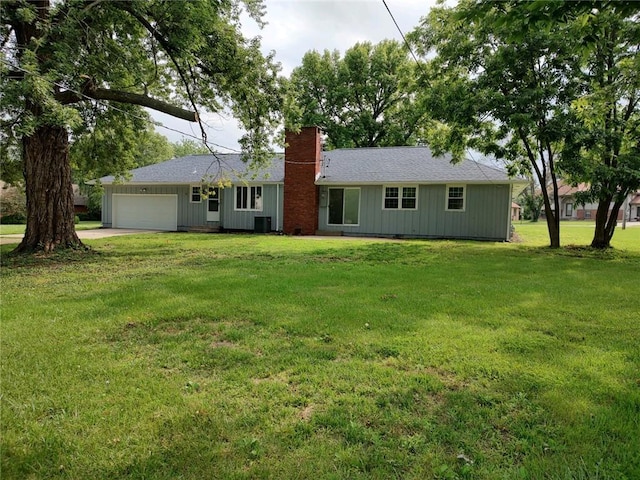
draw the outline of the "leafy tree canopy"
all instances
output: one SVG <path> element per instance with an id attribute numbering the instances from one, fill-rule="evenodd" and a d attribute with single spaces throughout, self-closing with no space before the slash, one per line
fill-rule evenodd
<path id="1" fill-rule="evenodd" d="M 183 137 L 180 141 L 172 143 L 173 153 L 174 157 L 178 158 L 189 155 L 205 154 L 209 154 L 210 152 L 209 148 L 202 143 L 194 139 Z"/>
<path id="2" fill-rule="evenodd" d="M 327 134 L 329 146 L 334 148 L 403 145 L 415 143 L 419 121 L 423 113 L 415 100 L 415 63 L 409 59 L 407 50 L 395 40 L 384 40 L 375 46 L 369 42 L 359 43 L 346 51 L 342 58 L 338 51 L 320 53 L 316 51 L 309 51 L 304 56 L 301 64 L 291 74 L 285 108 L 286 124 L 291 128 L 307 125 L 319 125 Z"/>
<path id="3" fill-rule="evenodd" d="M 2 123 L 0 143 L 18 146 L 26 182 L 28 219 L 25 238 L 18 251 L 27 251 L 80 245 L 73 227 L 69 134 L 78 139 L 88 132 L 105 148 L 119 135 L 124 135 L 118 147 L 122 153 L 133 132 L 143 130 L 142 107 L 154 109 L 185 120 L 197 121 L 199 110 L 218 111 L 227 107 L 247 133 L 239 142 L 257 165 L 269 158 L 270 140 L 279 122 L 280 99 L 279 66 L 261 53 L 258 39 L 245 39 L 241 33 L 239 19 L 241 11 L 245 8 L 258 23 L 263 12 L 262 0 L 194 0 L 187 2 L 167 0 L 126 0 L 114 1 L 92 0 L 4 0 L 0 12 L 0 78 Z M 133 151 L 122 156 L 112 156 L 117 171 L 132 164 Z"/>
<path id="4" fill-rule="evenodd" d="M 432 121 L 427 131 L 430 145 L 436 152 L 451 151 L 455 159 L 462 158 L 469 147 L 508 161 L 512 173 L 534 174 L 539 185 L 551 184 L 553 192 L 557 191 L 557 157 L 562 144 L 568 122 L 567 111 L 576 86 L 570 73 L 575 61 L 571 41 L 567 41 L 566 32 L 560 26 L 555 32 L 546 32 L 529 26 L 526 20 L 526 4 L 516 1 L 499 3 L 463 1 L 453 8 L 441 7 L 432 10 L 410 37 L 420 54 L 433 56 L 426 66 L 420 82 L 427 87 L 426 104 Z M 559 208 L 557 195 L 548 195 L 545 188 L 543 192 L 551 246 L 559 247 Z M 505 15 L 510 15 L 510 21 L 504 21 Z"/>
<path id="5" fill-rule="evenodd" d="M 509 160 L 512 171 L 534 175 L 542 190 L 551 246 L 559 246 L 559 205 L 557 193 L 557 176 L 562 173 L 576 181 L 588 181 L 592 186 L 592 196 L 599 198 L 604 216 L 601 220 L 596 219 L 596 232 L 607 224 L 607 212 L 612 201 L 633 185 L 637 146 L 638 25 L 637 14 L 640 5 L 628 2 L 470 1 L 464 0 L 454 8 L 440 7 L 432 10 L 410 37 L 418 52 L 430 58 L 419 81 L 426 87 L 425 105 L 431 116 L 431 123 L 426 131 L 429 142 L 436 151 L 450 151 L 459 159 L 468 147 Z M 593 246 L 607 246 L 608 242 L 594 242 Z"/>
<path id="6" fill-rule="evenodd" d="M 173 157 L 173 147 L 166 137 L 156 132 L 152 124 L 143 117 L 122 115 L 112 110 L 106 110 L 96 121 L 94 129 L 75 138 L 70 148 L 70 158 L 74 180 L 77 183 L 113 174 L 120 175 L 131 169 L 164 161 Z"/>
<path id="7" fill-rule="evenodd" d="M 580 50 L 582 68 L 575 73 L 582 83 L 582 94 L 572 102 L 572 113 L 576 116 L 575 134 L 565 143 L 561 166 L 563 173 L 574 185 L 583 182 L 589 184 L 589 190 L 575 195 L 579 203 L 593 202 L 598 203 L 594 236 L 591 246 L 599 248 L 609 247 L 615 229 L 618 213 L 628 195 L 640 187 L 640 5 L 636 2 L 584 2 L 588 5 L 576 5 L 575 11 L 560 11 L 571 24 L 576 35 L 583 40 Z"/>

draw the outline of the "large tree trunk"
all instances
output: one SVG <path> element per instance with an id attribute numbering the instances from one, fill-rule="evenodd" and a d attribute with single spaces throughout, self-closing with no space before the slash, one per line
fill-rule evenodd
<path id="1" fill-rule="evenodd" d="M 609 208 L 611 204 L 612 196 L 607 199 L 600 199 L 597 209 L 594 236 L 590 247 L 601 249 L 605 249 L 610 247 L 610 243 L 614 233 L 617 222 L 617 216 L 623 201 L 616 201 L 610 212 Z"/>
<path id="2" fill-rule="evenodd" d="M 27 223 L 25 235 L 22 241 L 14 251 L 16 253 L 28 253 L 38 251 L 50 252 L 62 248 L 80 248 L 82 244 L 75 231 L 74 221 L 75 217 L 73 192 L 69 159 L 69 149 L 68 134 L 65 128 L 54 126 L 39 126 L 32 135 L 23 139 L 23 153 L 27 208 Z"/>
<path id="3" fill-rule="evenodd" d="M 555 209 L 551 209 L 551 199 L 547 190 L 543 188 L 542 192 L 544 203 L 545 214 L 548 230 L 550 245 L 551 248 L 560 248 L 560 228 L 558 211 L 559 213 L 559 205 L 557 191 L 557 185 L 554 180 L 553 198 Z"/>
<path id="4" fill-rule="evenodd" d="M 551 248 L 560 248 L 560 228 L 559 224 L 558 217 L 555 211 L 545 207 L 545 214 L 547 223 L 550 245 Z"/>

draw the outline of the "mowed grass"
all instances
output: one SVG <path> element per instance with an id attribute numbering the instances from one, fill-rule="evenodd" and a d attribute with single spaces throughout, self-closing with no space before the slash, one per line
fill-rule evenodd
<path id="1" fill-rule="evenodd" d="M 0 224 L 0 235 L 25 234 L 26 225 L 10 225 L 12 224 L 4 225 Z M 82 221 L 74 226 L 77 231 L 82 230 L 89 230 L 101 228 L 102 224 L 100 221 Z"/>
<path id="2" fill-rule="evenodd" d="M 544 224 L 517 225 L 522 242 L 510 244 L 444 241 L 385 241 L 336 238 L 327 240 L 251 235 L 161 234 L 91 240 L 93 251 L 24 260 L 6 257 L 12 246 L 2 246 L 2 478 L 147 479 L 310 479 L 640 479 L 640 319 L 637 289 L 640 267 L 640 227 L 616 232 L 613 249 L 603 253 L 576 246 L 553 251 L 544 247 Z M 591 230 L 573 228 L 564 244 L 588 245 Z"/>

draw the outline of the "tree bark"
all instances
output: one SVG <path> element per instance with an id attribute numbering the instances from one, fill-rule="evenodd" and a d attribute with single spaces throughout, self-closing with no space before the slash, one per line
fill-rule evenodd
<path id="1" fill-rule="evenodd" d="M 596 213 L 594 236 L 591 245 L 594 248 L 599 248 L 603 249 L 609 247 L 609 242 L 607 239 L 606 227 L 608 218 L 608 210 L 609 204 L 602 201 L 599 201 Z"/>
<path id="2" fill-rule="evenodd" d="M 547 188 L 541 188 L 543 199 L 545 214 L 548 230 L 550 245 L 551 248 L 560 248 L 560 237 L 559 206 L 557 182 L 554 175 L 552 178 L 552 195 L 550 196 Z M 542 186 L 543 184 L 544 175 L 538 175 L 538 179 Z M 551 201 L 553 200 L 555 208 L 552 208 Z M 537 166 L 535 171 L 538 172 Z"/>
<path id="3" fill-rule="evenodd" d="M 69 91 L 58 92 L 55 96 L 56 100 L 63 104 L 68 104 L 77 103 L 88 99 L 103 100 L 137 105 L 150 108 L 167 114 L 171 116 L 192 122 L 198 122 L 198 117 L 197 112 L 184 109 L 145 95 L 129 92 L 95 87 L 88 84 L 81 93 Z"/>
<path id="4" fill-rule="evenodd" d="M 560 248 L 560 232 L 559 217 L 556 210 L 552 210 L 550 206 L 550 202 L 547 200 L 545 200 L 545 214 L 548 230 L 550 245 L 551 248 Z"/>
<path id="5" fill-rule="evenodd" d="M 610 197 L 606 199 L 600 199 L 597 209 L 594 236 L 590 247 L 601 249 L 610 248 L 611 244 L 610 243 L 614 233 L 617 222 L 617 217 L 623 201 L 616 201 L 610 211 L 609 208 L 614 197 Z"/>
<path id="6" fill-rule="evenodd" d="M 54 126 L 39 126 L 31 136 L 24 137 L 23 142 L 24 173 L 26 189 L 27 215 L 26 231 L 23 239 L 13 253 L 49 252 L 61 248 L 80 248 L 84 246 L 75 232 L 74 200 L 69 159 L 69 148 L 68 133 L 64 127 Z"/>

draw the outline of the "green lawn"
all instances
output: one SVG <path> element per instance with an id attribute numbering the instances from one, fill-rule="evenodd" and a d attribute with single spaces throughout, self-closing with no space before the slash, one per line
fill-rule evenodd
<path id="1" fill-rule="evenodd" d="M 254 235 L 154 234 L 87 241 L 94 251 L 23 260 L 6 256 L 13 246 L 2 246 L 1 478 L 146 479 L 344 479 L 640 479 L 640 338 L 637 284 L 640 267 L 640 227 L 615 232 L 614 249 L 603 253 L 575 246 L 553 251 L 545 247 L 544 225 L 517 224 L 520 244 L 441 241 L 382 241 L 338 238 L 327 240 Z M 563 229 L 564 244 L 588 245 L 592 230 L 578 226 Z"/>
<path id="2" fill-rule="evenodd" d="M 26 225 L 0 225 L 0 235 L 24 234 Z M 82 221 L 74 227 L 78 230 L 88 230 L 100 228 L 102 225 L 100 221 Z"/>
<path id="3" fill-rule="evenodd" d="M 565 221 L 561 223 L 561 242 L 562 246 L 582 246 L 589 245 L 593 237 L 595 223 L 592 221 Z M 533 223 L 526 221 L 518 222 L 514 222 L 514 226 L 518 235 L 524 239 L 527 245 L 532 246 L 549 246 L 549 238 L 545 220 L 540 220 L 539 222 Z M 622 230 L 622 226 L 620 222 L 612 240 L 612 246 L 619 248 L 628 248 L 635 249 L 640 248 L 636 243 L 637 237 L 632 234 L 630 236 L 627 231 L 636 232 L 640 226 L 629 226 L 626 230 Z"/>

